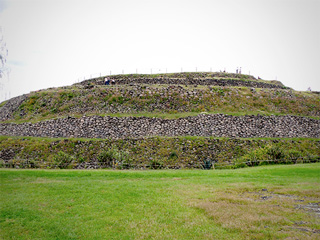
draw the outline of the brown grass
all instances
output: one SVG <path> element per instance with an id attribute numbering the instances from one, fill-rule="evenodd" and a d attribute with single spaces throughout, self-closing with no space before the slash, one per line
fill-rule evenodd
<path id="1" fill-rule="evenodd" d="M 253 188 L 251 190 L 246 187 L 235 190 L 221 190 L 211 191 L 209 198 L 194 200 L 191 205 L 204 211 L 206 215 L 224 228 L 240 234 L 244 239 L 320 239 L 320 216 L 315 212 L 307 208 L 308 204 L 316 201 L 320 202 L 320 197 L 316 198 L 313 194 L 311 199 L 308 191 L 295 195 L 291 194 L 292 190 L 281 189 L 281 194 L 262 190 L 258 191 Z"/>

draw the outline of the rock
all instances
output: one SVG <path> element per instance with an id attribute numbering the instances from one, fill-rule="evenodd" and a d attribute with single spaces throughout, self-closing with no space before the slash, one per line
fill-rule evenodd
<path id="1" fill-rule="evenodd" d="M 51 137 L 99 138 L 116 138 L 155 136 L 185 136 L 189 135 L 194 136 L 234 137 L 241 137 L 245 138 L 252 137 L 284 137 L 288 138 L 301 137 L 320 138 L 320 120 L 288 115 L 286 116 L 235 116 L 219 114 L 201 114 L 197 116 L 175 119 L 164 119 L 141 117 L 125 117 L 121 118 L 115 117 L 106 117 L 94 116 L 88 117 L 84 116 L 80 119 L 72 118 L 63 118 L 34 123 L 24 123 L 20 124 L 6 123 L 0 123 L 0 135 Z"/>

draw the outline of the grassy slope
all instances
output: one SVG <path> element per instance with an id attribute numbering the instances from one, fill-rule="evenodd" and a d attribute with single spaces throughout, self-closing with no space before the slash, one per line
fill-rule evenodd
<path id="1" fill-rule="evenodd" d="M 132 86 L 123 85 L 119 87 L 115 87 L 97 86 L 93 89 L 83 89 L 76 86 L 51 90 L 47 90 L 31 93 L 26 100 L 22 103 L 14 114 L 15 121 L 37 121 L 62 116 L 72 115 L 78 117 L 84 114 L 99 115 L 128 116 L 132 115 L 139 116 L 156 116 L 166 118 L 177 118 L 185 116 L 195 115 L 201 112 L 236 114 L 234 115 L 255 114 L 267 115 L 274 114 L 287 114 L 314 117 L 319 118 L 320 114 L 320 100 L 319 95 L 305 92 L 298 92 L 286 90 L 258 89 L 252 93 L 249 88 L 215 87 L 200 86 L 195 88 L 191 86 L 187 87 L 183 86 L 182 94 L 178 92 L 177 88 L 172 88 L 162 85 L 144 86 L 139 90 L 143 93 L 138 96 Z"/>
<path id="2" fill-rule="evenodd" d="M 319 239 L 320 220 L 315 213 L 303 207 L 319 204 L 320 198 L 320 164 L 304 164 L 306 165 L 273 166 L 235 170 L 203 171 L 81 171 L 65 170 L 61 171 L 35 170 L 0 170 L 0 236 L 5 239 L 199 239 Z"/>

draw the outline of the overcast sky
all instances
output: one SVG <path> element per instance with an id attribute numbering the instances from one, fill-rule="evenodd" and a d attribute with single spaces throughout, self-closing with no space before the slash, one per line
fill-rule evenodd
<path id="1" fill-rule="evenodd" d="M 0 0 L 0 24 L 9 51 L 8 62 L 11 72 L 6 87 L 12 97 L 35 90 L 72 84 L 85 77 L 117 73 L 141 73 L 174 72 L 187 71 L 217 71 L 226 69 L 227 72 L 235 72 L 237 67 L 242 67 L 242 72 L 269 80 L 276 79 L 297 90 L 307 90 L 308 86 L 313 90 L 320 92 L 320 0 Z M 7 82 L 3 77 L 2 82 Z"/>

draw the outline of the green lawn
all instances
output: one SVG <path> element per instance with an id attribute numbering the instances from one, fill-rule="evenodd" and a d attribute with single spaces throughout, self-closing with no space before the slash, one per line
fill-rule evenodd
<path id="1" fill-rule="evenodd" d="M 192 170 L 126 171 L 100 170 L 20 170 L 0 169 L 0 239 L 288 239 L 320 239 L 320 216 L 319 212 L 320 194 L 320 163 L 315 164 L 266 166 L 233 170 Z"/>

